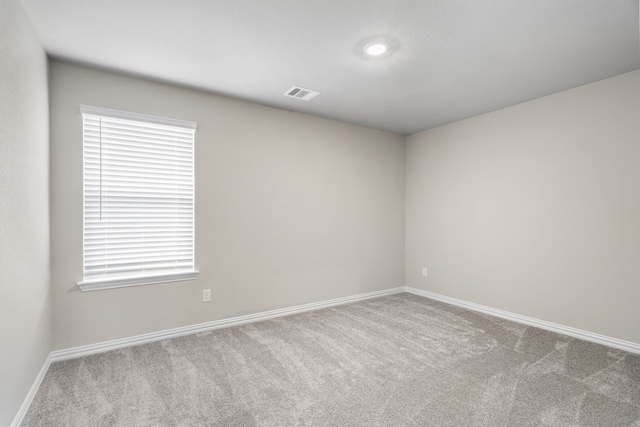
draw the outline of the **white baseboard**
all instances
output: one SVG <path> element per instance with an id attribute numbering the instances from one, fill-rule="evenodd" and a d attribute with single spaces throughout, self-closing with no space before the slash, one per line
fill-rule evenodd
<path id="1" fill-rule="evenodd" d="M 586 331 L 521 315 L 506 311 L 446 296 L 407 286 L 403 289 L 410 293 L 461 307 L 532 326 L 584 340 L 627 351 L 640 354 L 640 344 L 622 340 Z"/>
<path id="2" fill-rule="evenodd" d="M 141 344 L 167 339 L 190 334 L 270 319 L 287 315 L 334 306 L 404 292 L 405 286 L 389 289 L 305 304 L 273 310 L 265 311 L 247 315 L 234 317 L 150 333 L 103 342 L 54 351 L 51 352 L 51 362 L 59 361 Z"/>
<path id="3" fill-rule="evenodd" d="M 9 427 L 19 427 L 23 420 L 40 386 L 45 375 L 48 370 L 52 360 L 51 354 L 50 353 L 43 365 L 26 397 L 21 406 L 18 412 Z"/>

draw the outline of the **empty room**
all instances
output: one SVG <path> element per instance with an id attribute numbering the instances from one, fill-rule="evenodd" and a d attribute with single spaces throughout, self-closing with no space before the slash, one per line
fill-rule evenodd
<path id="1" fill-rule="evenodd" d="M 223 427 L 302 426 L 557 426 L 640 427 L 640 37 L 638 0 L 152 0 L 0 0 L 0 426 L 219 426 Z"/>

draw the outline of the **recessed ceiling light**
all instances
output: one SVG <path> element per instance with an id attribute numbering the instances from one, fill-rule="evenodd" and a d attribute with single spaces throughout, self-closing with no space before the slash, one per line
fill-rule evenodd
<path id="1" fill-rule="evenodd" d="M 383 54 L 387 51 L 387 47 L 385 44 L 379 43 L 373 43 L 366 46 L 365 51 L 368 54 L 372 56 L 379 56 Z"/>

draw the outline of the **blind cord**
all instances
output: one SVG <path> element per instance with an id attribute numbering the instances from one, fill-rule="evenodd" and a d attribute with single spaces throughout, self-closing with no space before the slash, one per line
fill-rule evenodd
<path id="1" fill-rule="evenodd" d="M 102 118 L 100 118 L 99 121 L 99 163 L 100 164 L 99 177 L 99 220 L 102 221 L 102 164 Z"/>

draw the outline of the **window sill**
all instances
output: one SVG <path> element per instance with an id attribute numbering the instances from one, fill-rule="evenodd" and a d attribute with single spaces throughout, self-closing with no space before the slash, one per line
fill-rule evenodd
<path id="1" fill-rule="evenodd" d="M 189 270 L 187 271 L 176 271 L 142 275 L 99 278 L 84 280 L 77 283 L 81 291 L 90 291 L 126 287 L 180 281 L 195 280 L 199 272 L 196 270 Z"/>

